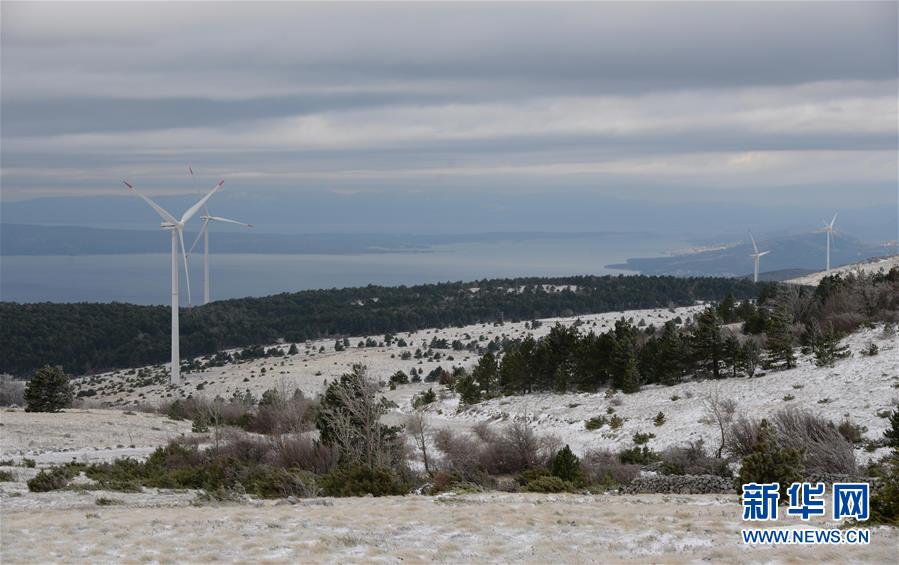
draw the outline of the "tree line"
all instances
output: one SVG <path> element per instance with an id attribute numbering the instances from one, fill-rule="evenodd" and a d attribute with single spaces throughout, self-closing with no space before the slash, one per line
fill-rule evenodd
<path id="1" fill-rule="evenodd" d="M 755 375 L 758 370 L 790 369 L 796 365 L 798 350 L 810 354 L 818 366 L 830 366 L 850 353 L 840 339 L 862 325 L 883 322 L 887 332 L 892 332 L 899 317 L 899 268 L 886 274 L 834 276 L 826 277 L 816 288 L 785 285 L 764 288 L 756 301 L 739 301 L 731 294 L 702 311 L 691 320 L 670 320 L 660 327 L 635 325 L 632 320 L 622 318 L 608 331 L 598 334 L 577 324 L 570 326 L 557 325 L 543 338 L 527 337 L 505 343 L 499 357 L 488 351 L 470 372 L 458 372 L 453 385 L 464 403 L 471 404 L 492 396 L 538 392 L 595 391 L 606 386 L 630 394 L 649 384 L 674 385 L 688 378 L 719 378 Z M 877 355 L 877 346 L 872 342 L 861 354 Z"/>
<path id="2" fill-rule="evenodd" d="M 691 305 L 698 300 L 723 300 L 728 294 L 743 300 L 773 287 L 772 283 L 755 284 L 745 279 L 715 278 L 682 278 L 666 276 L 579 276 L 573 277 L 497 279 L 394 287 L 374 286 L 306 291 L 262 297 L 219 301 L 180 312 L 181 351 L 184 358 L 210 354 L 219 350 L 285 340 L 289 342 L 352 335 L 372 335 L 479 323 L 499 320 L 514 321 L 630 309 Z M 46 364 L 63 366 L 68 373 L 76 375 L 165 362 L 169 359 L 170 309 L 164 306 L 144 306 L 122 303 L 1 303 L 0 308 L 0 371 L 23 376 Z M 550 285 L 567 288 L 557 291 L 545 289 Z"/>

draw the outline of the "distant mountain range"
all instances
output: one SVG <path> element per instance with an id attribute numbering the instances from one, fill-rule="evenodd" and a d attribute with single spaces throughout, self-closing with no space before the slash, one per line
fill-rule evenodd
<path id="1" fill-rule="evenodd" d="M 218 231 L 210 234 L 210 245 L 215 253 L 284 254 L 349 254 L 415 252 L 426 252 L 438 245 L 548 239 L 575 239 L 589 237 L 615 237 L 641 235 L 636 233 L 624 234 L 620 232 L 566 233 L 550 232 L 522 232 L 424 235 L 418 234 L 273 234 L 244 229 L 240 231 Z M 168 253 L 168 236 L 159 230 L 142 230 L 108 229 L 73 226 L 50 226 L 3 223 L 0 227 L 0 255 L 96 255 L 119 254 Z M 197 234 L 187 232 L 185 236 L 185 243 L 189 248 Z"/>
<path id="2" fill-rule="evenodd" d="M 626 263 L 607 265 L 608 268 L 623 269 L 653 275 L 701 276 L 719 276 L 738 277 L 751 276 L 753 265 L 750 255 L 753 250 L 750 241 L 698 252 L 651 258 L 630 258 Z M 761 259 L 761 280 L 786 280 L 823 270 L 825 266 L 826 241 L 823 233 L 806 233 L 759 241 L 759 250 L 772 252 Z M 868 259 L 897 253 L 897 245 L 873 245 L 848 236 L 838 236 L 831 250 L 831 263 L 833 267 L 860 262 Z"/>

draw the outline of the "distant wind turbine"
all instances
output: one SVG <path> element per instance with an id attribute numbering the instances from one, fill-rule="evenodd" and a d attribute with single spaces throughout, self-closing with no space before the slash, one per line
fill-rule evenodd
<path id="1" fill-rule="evenodd" d="M 754 275 L 753 282 L 758 282 L 760 265 L 760 257 L 761 257 L 771 252 L 768 251 L 759 252 L 756 242 L 751 232 L 749 233 L 752 243 L 754 252 L 750 256 L 754 258 Z"/>
<path id="2" fill-rule="evenodd" d="M 188 252 L 190 255 L 202 236 L 204 243 L 204 304 L 208 304 L 210 299 L 209 270 L 209 237 L 208 226 L 211 221 L 236 224 L 249 228 L 253 225 L 233 220 L 215 216 L 210 216 L 204 203 L 202 219 L 203 219 L 203 224 L 201 229 Z M 191 167 L 189 165 L 189 171 L 192 178 L 194 174 Z"/>
<path id="3" fill-rule="evenodd" d="M 829 274 L 831 270 L 831 263 L 830 256 L 831 246 L 834 239 L 833 228 L 837 214 L 835 213 L 830 223 L 824 222 L 825 226 L 823 230 L 826 234 L 826 273 Z"/>
<path id="4" fill-rule="evenodd" d="M 191 306 L 189 275 L 187 265 L 187 255 L 184 244 L 183 231 L 185 223 L 199 211 L 210 197 L 223 185 L 224 181 L 222 180 L 197 202 L 183 214 L 180 220 L 177 219 L 151 199 L 137 191 L 129 182 L 123 181 L 126 186 L 153 208 L 162 219 L 161 228 L 171 232 L 171 293 L 172 297 L 171 308 L 171 362 L 170 383 L 175 384 L 180 384 L 179 312 L 179 284 L 178 241 L 180 245 L 185 269 L 188 297 L 188 305 Z"/>

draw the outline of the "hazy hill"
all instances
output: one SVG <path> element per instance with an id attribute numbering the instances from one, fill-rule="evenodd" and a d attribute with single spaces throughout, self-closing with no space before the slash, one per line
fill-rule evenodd
<path id="1" fill-rule="evenodd" d="M 750 256 L 753 249 L 748 237 L 746 242 L 718 249 L 686 254 L 652 258 L 630 258 L 623 264 L 607 265 L 610 268 L 635 270 L 644 274 L 687 276 L 751 276 L 754 262 Z M 762 278 L 782 280 L 821 270 L 825 264 L 825 238 L 823 233 L 806 233 L 758 241 L 759 250 L 772 252 L 761 259 Z M 831 263 L 834 267 L 863 261 L 875 257 L 895 253 L 896 248 L 870 244 L 845 235 L 837 237 L 836 244 L 831 250 Z M 779 276 L 764 276 L 765 273 L 773 273 L 783 271 Z"/>

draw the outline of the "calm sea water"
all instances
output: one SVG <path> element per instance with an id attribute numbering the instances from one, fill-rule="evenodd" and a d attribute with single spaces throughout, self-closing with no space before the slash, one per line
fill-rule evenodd
<path id="1" fill-rule="evenodd" d="M 399 285 L 518 276 L 550 276 L 592 274 L 613 274 L 624 272 L 604 268 L 607 264 L 624 262 L 627 258 L 654 256 L 685 243 L 652 237 L 606 237 L 511 242 L 462 244 L 436 247 L 431 252 L 345 255 L 298 255 L 214 254 L 210 256 L 211 298 L 217 299 L 267 295 L 308 289 L 333 288 L 369 285 Z M 166 304 L 170 295 L 170 258 L 167 253 L 134 255 L 51 256 L 0 256 L 0 300 L 23 302 L 119 301 L 144 304 Z M 190 273 L 194 305 L 202 302 L 202 256 L 194 255 L 191 260 Z M 187 304 L 182 272 L 182 303 Z"/>

